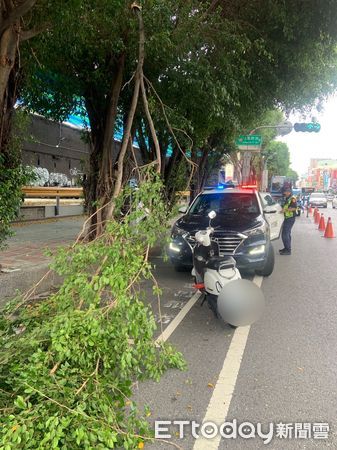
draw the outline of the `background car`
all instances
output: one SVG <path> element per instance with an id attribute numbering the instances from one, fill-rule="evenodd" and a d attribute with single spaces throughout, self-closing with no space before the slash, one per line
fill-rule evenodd
<path id="1" fill-rule="evenodd" d="M 332 205 L 333 209 L 337 208 L 337 196 L 335 196 L 332 201 Z"/>
<path id="2" fill-rule="evenodd" d="M 327 208 L 327 198 L 325 194 L 323 193 L 317 193 L 316 192 L 311 194 L 309 200 L 309 204 L 313 207 L 322 207 Z"/>
<path id="3" fill-rule="evenodd" d="M 183 216 L 174 223 L 171 233 L 171 240 L 168 251 L 172 263 L 177 271 L 192 268 L 192 254 L 195 243 L 195 233 L 206 228 L 209 224 L 208 213 L 213 210 L 218 214 L 211 225 L 215 228 L 213 239 L 218 245 L 220 256 L 231 255 L 236 259 L 238 270 L 254 271 L 260 275 L 267 276 L 272 273 L 274 266 L 274 251 L 270 240 L 279 238 L 283 222 L 283 214 L 281 214 L 281 206 L 276 203 L 268 193 L 259 193 L 254 189 L 236 188 L 216 189 L 214 188 L 201 192 L 188 208 L 181 209 Z"/>

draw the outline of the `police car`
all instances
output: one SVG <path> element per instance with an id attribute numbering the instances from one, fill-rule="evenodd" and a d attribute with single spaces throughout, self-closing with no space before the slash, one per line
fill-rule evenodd
<path id="1" fill-rule="evenodd" d="M 216 188 L 206 189 L 198 195 L 188 208 L 184 207 L 179 210 L 183 215 L 174 224 L 171 233 L 171 239 L 168 250 L 171 261 L 178 271 L 192 268 L 192 253 L 195 242 L 195 233 L 207 227 L 209 223 L 208 213 L 213 210 L 218 214 L 211 224 L 215 230 L 213 234 L 213 239 L 218 245 L 220 256 L 230 255 L 235 257 L 239 270 L 253 272 L 263 276 L 269 276 L 274 270 L 274 252 L 271 241 L 279 238 L 283 222 L 282 207 L 274 201 L 270 194 L 259 192 L 252 186 L 230 187 L 220 186 Z"/>

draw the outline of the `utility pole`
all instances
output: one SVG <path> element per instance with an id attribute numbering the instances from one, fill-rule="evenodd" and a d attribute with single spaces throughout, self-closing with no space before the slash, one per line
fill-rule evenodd
<path id="1" fill-rule="evenodd" d="M 275 156 L 276 156 L 277 153 L 273 153 L 266 158 L 265 156 L 261 156 L 263 157 L 263 167 L 261 179 L 261 191 L 264 192 L 267 190 L 268 186 L 268 171 L 267 162 Z"/>
<path id="2" fill-rule="evenodd" d="M 244 184 L 248 184 L 250 181 L 251 164 L 252 152 L 246 151 L 243 154 L 242 176 L 242 183 Z"/>

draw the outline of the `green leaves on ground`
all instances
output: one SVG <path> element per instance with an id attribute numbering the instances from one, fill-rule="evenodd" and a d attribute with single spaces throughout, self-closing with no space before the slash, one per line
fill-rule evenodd
<path id="1" fill-rule="evenodd" d="M 15 305 L 8 306 L 1 319 L 0 382 L 0 408 L 2 412 L 0 434 L 0 449 L 86 449 L 136 448 L 142 436 L 151 437 L 148 424 L 131 401 L 133 382 L 150 378 L 157 381 L 168 367 L 184 368 L 182 356 L 169 345 L 156 346 L 154 340 L 155 322 L 150 308 L 141 301 L 141 283 L 152 278 L 151 265 L 147 259 L 149 249 L 165 231 L 167 212 L 162 197 L 162 184 L 157 175 L 148 175 L 148 179 L 138 190 L 126 192 L 118 201 L 118 218 L 125 207 L 130 209 L 121 220 L 108 223 L 104 234 L 92 242 L 75 244 L 72 248 L 60 250 L 53 265 L 54 269 L 65 278 L 59 291 L 40 303 L 26 303 L 17 310 Z"/>

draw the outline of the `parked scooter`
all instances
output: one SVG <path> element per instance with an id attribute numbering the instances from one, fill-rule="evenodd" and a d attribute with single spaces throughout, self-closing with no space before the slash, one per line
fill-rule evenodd
<path id="1" fill-rule="evenodd" d="M 198 231 L 195 235 L 196 244 L 193 250 L 193 267 L 192 274 L 195 279 L 195 287 L 201 291 L 204 296 L 202 304 L 206 301 L 217 318 L 221 318 L 232 326 L 244 325 L 253 323 L 261 316 L 264 305 L 264 297 L 262 292 L 253 282 L 241 279 L 241 274 L 237 268 L 235 259 L 231 256 L 220 256 L 218 244 L 212 238 L 215 229 L 211 226 L 211 222 L 216 216 L 216 212 L 212 211 L 208 214 L 209 220 L 209 226 L 204 230 Z"/>

